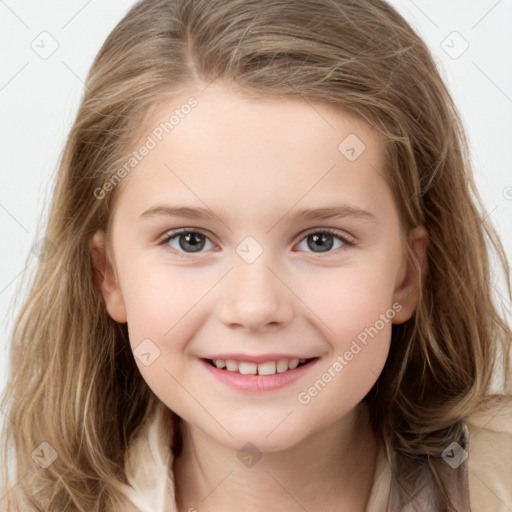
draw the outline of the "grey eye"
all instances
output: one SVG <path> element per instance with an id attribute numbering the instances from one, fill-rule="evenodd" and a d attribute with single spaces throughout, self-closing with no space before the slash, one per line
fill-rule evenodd
<path id="1" fill-rule="evenodd" d="M 335 240 L 337 239 L 340 245 L 334 248 L 342 247 L 345 243 L 340 236 L 335 235 L 328 232 L 318 231 L 320 232 L 310 233 L 302 240 L 306 242 L 308 249 L 314 252 L 320 253 L 327 252 L 331 250 L 335 244 Z"/>
<path id="2" fill-rule="evenodd" d="M 211 244 L 206 236 L 200 233 L 192 231 L 188 231 L 175 234 L 168 237 L 164 242 L 176 250 L 189 253 L 200 252 L 205 246 L 207 241 Z M 172 243 L 178 241 L 178 247 Z"/>

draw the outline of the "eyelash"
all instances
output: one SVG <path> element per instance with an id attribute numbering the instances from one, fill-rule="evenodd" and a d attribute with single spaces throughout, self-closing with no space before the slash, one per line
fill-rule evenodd
<path id="1" fill-rule="evenodd" d="M 304 240 L 308 236 L 314 234 L 328 234 L 332 235 L 339 240 L 346 246 L 355 246 L 355 240 L 351 237 L 345 234 L 340 234 L 340 231 L 330 228 L 314 228 L 304 233 L 304 234 L 300 241 Z M 208 239 L 210 238 L 199 230 L 184 228 L 168 232 L 163 240 L 158 244 L 161 246 L 165 246 L 172 239 L 181 234 L 199 234 Z M 169 249 L 181 257 L 187 258 L 192 256 L 196 253 L 188 253 L 176 250 L 168 246 Z M 329 254 L 335 251 L 327 251 L 326 254 Z M 204 251 L 198 251 L 199 254 Z M 323 254 L 321 253 L 312 253 L 315 254 Z"/>

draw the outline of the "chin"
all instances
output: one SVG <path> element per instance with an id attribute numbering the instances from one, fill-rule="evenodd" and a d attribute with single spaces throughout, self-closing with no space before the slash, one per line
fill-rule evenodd
<path id="1" fill-rule="evenodd" d="M 253 445 L 257 451 L 262 453 L 281 452 L 292 448 L 304 440 L 306 436 L 305 432 L 292 431 L 288 428 L 278 432 L 279 427 L 273 432 L 269 434 L 272 430 L 265 427 L 258 428 L 258 425 L 252 425 L 251 428 L 243 429 L 228 429 L 233 438 L 226 434 L 219 437 L 214 438 L 217 442 L 237 453 L 245 449 L 250 451 Z"/>

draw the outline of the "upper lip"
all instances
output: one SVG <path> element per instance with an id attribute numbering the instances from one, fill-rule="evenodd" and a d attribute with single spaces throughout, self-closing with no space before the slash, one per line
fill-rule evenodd
<path id="1" fill-rule="evenodd" d="M 302 356 L 294 354 L 261 354 L 257 355 L 241 354 L 218 354 L 204 357 L 204 359 L 214 360 L 231 360 L 239 362 L 249 362 L 253 363 L 258 364 L 266 362 L 277 361 L 281 359 L 285 359 L 289 360 L 296 359 L 307 359 L 305 360 L 311 359 L 314 357 Z"/>

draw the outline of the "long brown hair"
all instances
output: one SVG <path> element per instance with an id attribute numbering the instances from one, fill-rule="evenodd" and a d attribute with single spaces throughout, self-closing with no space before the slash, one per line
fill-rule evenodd
<path id="1" fill-rule="evenodd" d="M 503 360 L 507 387 L 510 374 L 508 364 L 512 334 L 493 297 L 488 251 L 496 251 L 511 297 L 509 265 L 498 237 L 488 220 L 473 180 L 467 143 L 458 112 L 425 44 L 394 9 L 381 0 L 145 0 L 136 4 L 109 35 L 91 67 L 81 104 L 62 154 L 46 232 L 46 258 L 42 258 L 13 331 L 9 380 L 0 406 L 8 417 L 3 432 L 4 500 L 16 482 L 34 505 L 49 511 L 124 510 L 124 456 L 131 437 L 156 399 L 137 369 L 129 346 L 127 328 L 110 319 L 96 285 L 88 242 L 98 229 L 108 230 L 118 186 L 99 200 L 96 192 L 123 165 L 148 118 L 161 102 L 197 83 L 205 86 L 217 78 L 235 85 L 240 92 L 272 97 L 285 96 L 331 104 L 366 120 L 383 136 L 388 182 L 394 194 L 404 232 L 417 225 L 425 225 L 430 241 L 419 303 L 411 320 L 393 327 L 391 349 L 385 368 L 367 397 L 374 426 L 396 451 L 419 464 L 441 451 L 448 432 L 482 403 L 489 388 L 498 354 Z M 59 456 L 45 468 L 35 465 L 33 452 L 51 453 L 50 446 Z M 17 465 L 13 480 L 8 480 L 8 452 L 13 447 Z M 442 482 L 435 483 L 440 503 L 449 509 Z"/>

